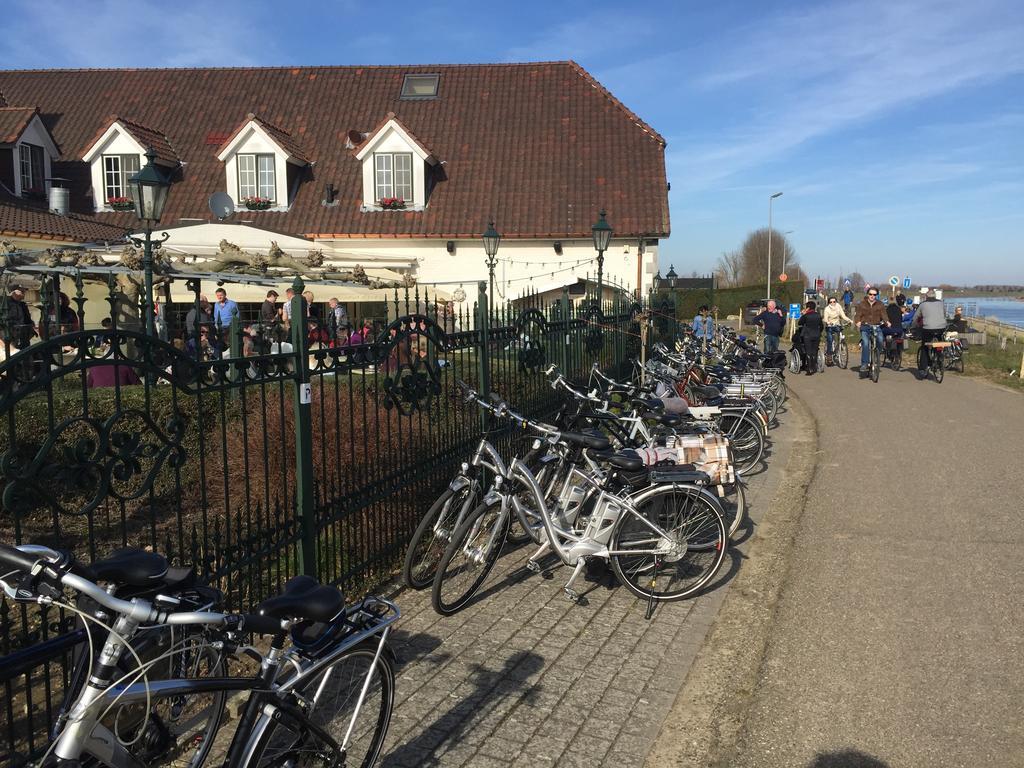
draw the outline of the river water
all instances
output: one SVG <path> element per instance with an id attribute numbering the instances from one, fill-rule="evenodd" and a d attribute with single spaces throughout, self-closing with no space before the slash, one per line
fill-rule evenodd
<path id="1" fill-rule="evenodd" d="M 1002 322 L 1019 327 L 1024 328 L 1024 301 L 1009 299 L 998 299 L 979 297 L 963 297 L 955 300 L 944 300 L 947 316 L 952 316 L 955 306 L 963 306 L 965 316 L 975 316 L 985 318 L 994 317 Z"/>

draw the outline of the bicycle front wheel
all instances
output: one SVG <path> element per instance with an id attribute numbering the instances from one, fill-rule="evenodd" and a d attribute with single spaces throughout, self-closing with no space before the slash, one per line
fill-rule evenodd
<path id="1" fill-rule="evenodd" d="M 846 369 L 848 365 L 848 349 L 846 340 L 844 335 L 840 334 L 836 342 L 835 358 L 836 363 L 840 369 Z"/>
<path id="2" fill-rule="evenodd" d="M 438 566 L 432 589 L 432 606 L 440 615 L 452 615 L 466 606 L 473 597 L 495 564 L 506 538 L 509 526 L 509 514 L 502 507 L 502 499 L 482 504 L 467 517 L 455 532 Z"/>
<path id="3" fill-rule="evenodd" d="M 439 562 L 468 505 L 472 505 L 475 488 L 471 483 L 455 491 L 449 488 L 437 499 L 420 522 L 409 544 L 403 568 L 403 577 L 406 584 L 413 589 L 424 589 L 432 583 Z"/>
<path id="4" fill-rule="evenodd" d="M 335 662 L 295 688 L 300 708 L 308 719 L 325 731 L 343 748 L 343 759 L 304 722 L 286 715 L 272 721 L 261 735 L 248 765 L 263 768 L 306 766 L 313 768 L 340 764 L 354 768 L 370 768 L 377 759 L 386 736 L 394 703 L 395 674 L 391 658 L 383 651 L 377 656 L 379 639 L 370 638 L 343 653 Z M 360 694 L 368 675 L 370 680 L 362 705 L 358 707 Z"/>
<path id="5" fill-rule="evenodd" d="M 877 346 L 874 346 L 871 352 L 871 368 L 870 375 L 873 382 L 877 383 L 879 379 L 881 365 L 880 354 Z"/>
<path id="6" fill-rule="evenodd" d="M 610 539 L 610 558 L 613 571 L 622 583 L 640 598 L 667 602 L 687 598 L 702 589 L 715 575 L 723 562 L 727 545 L 727 532 L 720 505 L 709 493 L 693 487 L 674 484 L 656 487 L 639 495 L 636 502 L 636 513 L 624 512 L 616 523 Z"/>

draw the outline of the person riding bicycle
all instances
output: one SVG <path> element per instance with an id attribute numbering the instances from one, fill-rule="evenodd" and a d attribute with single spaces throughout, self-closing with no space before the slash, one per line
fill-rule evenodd
<path id="1" fill-rule="evenodd" d="M 902 294 L 898 294 L 893 301 L 890 301 L 886 306 L 886 313 L 890 327 L 883 329 L 883 336 L 886 343 L 895 343 L 904 337 L 904 333 L 902 324 L 903 308 L 907 298 Z"/>
<path id="2" fill-rule="evenodd" d="M 878 290 L 872 287 L 867 290 L 865 297 L 857 306 L 855 316 L 855 324 L 861 332 L 861 362 L 859 374 L 860 379 L 866 378 L 869 374 L 871 338 L 874 334 L 879 351 L 883 344 L 882 327 L 889 325 L 885 308 L 878 300 Z"/>
<path id="3" fill-rule="evenodd" d="M 919 305 L 912 322 L 916 326 L 921 328 L 921 359 L 923 367 L 919 367 L 919 375 L 925 375 L 930 365 L 930 352 L 928 342 L 942 340 L 947 327 L 944 304 L 936 298 L 934 291 L 928 291 L 925 300 Z"/>
<path id="4" fill-rule="evenodd" d="M 836 347 L 837 340 L 842 344 L 842 322 L 852 324 L 852 321 L 839 303 L 836 297 L 831 296 L 822 314 L 822 318 L 826 331 L 826 364 L 832 365 L 832 355 Z"/>

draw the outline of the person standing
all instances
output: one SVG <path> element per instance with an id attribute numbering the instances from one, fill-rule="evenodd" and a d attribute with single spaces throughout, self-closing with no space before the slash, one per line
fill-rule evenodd
<path id="1" fill-rule="evenodd" d="M 769 355 L 778 351 L 780 339 L 785 327 L 785 316 L 778 308 L 774 299 L 769 299 L 765 309 L 754 318 L 753 322 L 763 328 L 765 334 L 764 345 L 764 352 Z"/>
<path id="2" fill-rule="evenodd" d="M 280 311 L 283 324 L 286 331 L 290 331 L 292 315 L 292 300 L 294 297 L 294 290 L 291 288 L 287 288 L 284 301 Z"/>
<path id="3" fill-rule="evenodd" d="M 851 310 L 851 306 L 854 298 L 854 294 L 850 287 L 847 287 L 842 295 L 842 299 L 844 307 L 844 312 L 848 315 Z"/>
<path id="4" fill-rule="evenodd" d="M 822 320 L 824 324 L 826 333 L 826 364 L 831 365 L 837 342 L 845 344 L 842 331 L 842 323 L 852 324 L 852 321 L 833 295 L 829 300 L 822 314 Z"/>
<path id="5" fill-rule="evenodd" d="M 803 314 L 797 323 L 801 333 L 803 361 L 807 376 L 813 375 L 817 370 L 817 358 L 823 326 L 822 316 L 817 312 L 817 303 L 813 300 L 806 302 Z"/>
<path id="6" fill-rule="evenodd" d="M 867 377 L 869 373 L 871 342 L 873 334 L 880 352 L 884 342 L 882 328 L 888 325 L 887 315 L 884 307 L 878 300 L 878 291 L 874 288 L 869 288 L 864 299 L 857 307 L 855 317 L 856 326 L 861 331 L 861 363 L 858 376 L 863 379 Z"/>
<path id="7" fill-rule="evenodd" d="M 692 328 L 697 339 L 701 341 L 702 345 L 709 344 L 713 337 L 713 321 L 709 314 L 707 305 L 701 305 L 692 323 Z"/>
<path id="8" fill-rule="evenodd" d="M 259 318 L 261 324 L 269 327 L 273 326 L 279 315 L 277 304 L 278 293 L 272 289 L 267 292 L 266 297 L 260 308 Z"/>
<path id="9" fill-rule="evenodd" d="M 239 314 L 239 309 L 236 302 L 227 298 L 225 288 L 218 288 L 215 292 L 216 299 L 213 310 L 213 317 L 214 321 L 222 330 L 226 330 L 230 325 L 233 317 Z"/>
<path id="10" fill-rule="evenodd" d="M 912 323 L 922 328 L 921 337 L 921 348 L 922 352 L 919 358 L 924 367 L 919 366 L 919 375 L 925 374 L 930 364 L 930 351 L 927 345 L 929 341 L 941 341 L 947 327 L 944 304 L 937 299 L 934 291 L 929 290 L 926 295 L 925 300 L 920 303 Z"/>
<path id="11" fill-rule="evenodd" d="M 332 347 L 343 340 L 349 324 L 349 320 L 346 308 L 337 298 L 331 297 L 328 302 L 329 308 L 328 322 L 329 330 L 333 335 L 331 342 Z"/>
<path id="12" fill-rule="evenodd" d="M 12 288 L 8 300 L 7 335 L 7 340 L 15 349 L 22 350 L 31 345 L 31 340 L 36 334 L 30 311 L 24 300 L 24 291 L 19 285 Z"/>

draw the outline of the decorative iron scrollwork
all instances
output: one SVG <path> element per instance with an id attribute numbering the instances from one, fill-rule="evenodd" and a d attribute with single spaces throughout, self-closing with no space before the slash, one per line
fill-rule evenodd
<path id="1" fill-rule="evenodd" d="M 516 318 L 515 327 L 519 346 L 518 359 L 521 371 L 536 371 L 543 367 L 546 359 L 546 354 L 543 340 L 548 330 L 547 320 L 541 312 L 535 309 L 527 309 Z"/>
<path id="2" fill-rule="evenodd" d="M 433 398 L 441 393 L 440 367 L 437 361 L 437 354 L 447 349 L 447 338 L 442 329 L 427 315 L 407 315 L 393 322 L 383 333 L 384 341 L 376 349 L 376 357 L 379 368 L 389 372 L 383 383 L 385 395 L 383 404 L 386 409 L 396 409 L 403 415 L 410 415 L 414 412 L 428 409 Z"/>
<path id="3" fill-rule="evenodd" d="M 164 466 L 175 468 L 183 466 L 186 456 L 182 443 L 187 423 L 179 413 L 167 418 L 163 426 L 158 426 L 150 415 L 138 409 L 117 410 L 104 421 L 90 417 L 69 418 L 55 425 L 30 459 L 25 454 L 25 449 L 15 441 L 0 455 L 0 479 L 3 483 L 2 502 L 6 510 L 22 514 L 45 504 L 59 514 L 81 515 L 91 513 L 109 497 L 124 501 L 140 498 L 151 489 Z"/>

